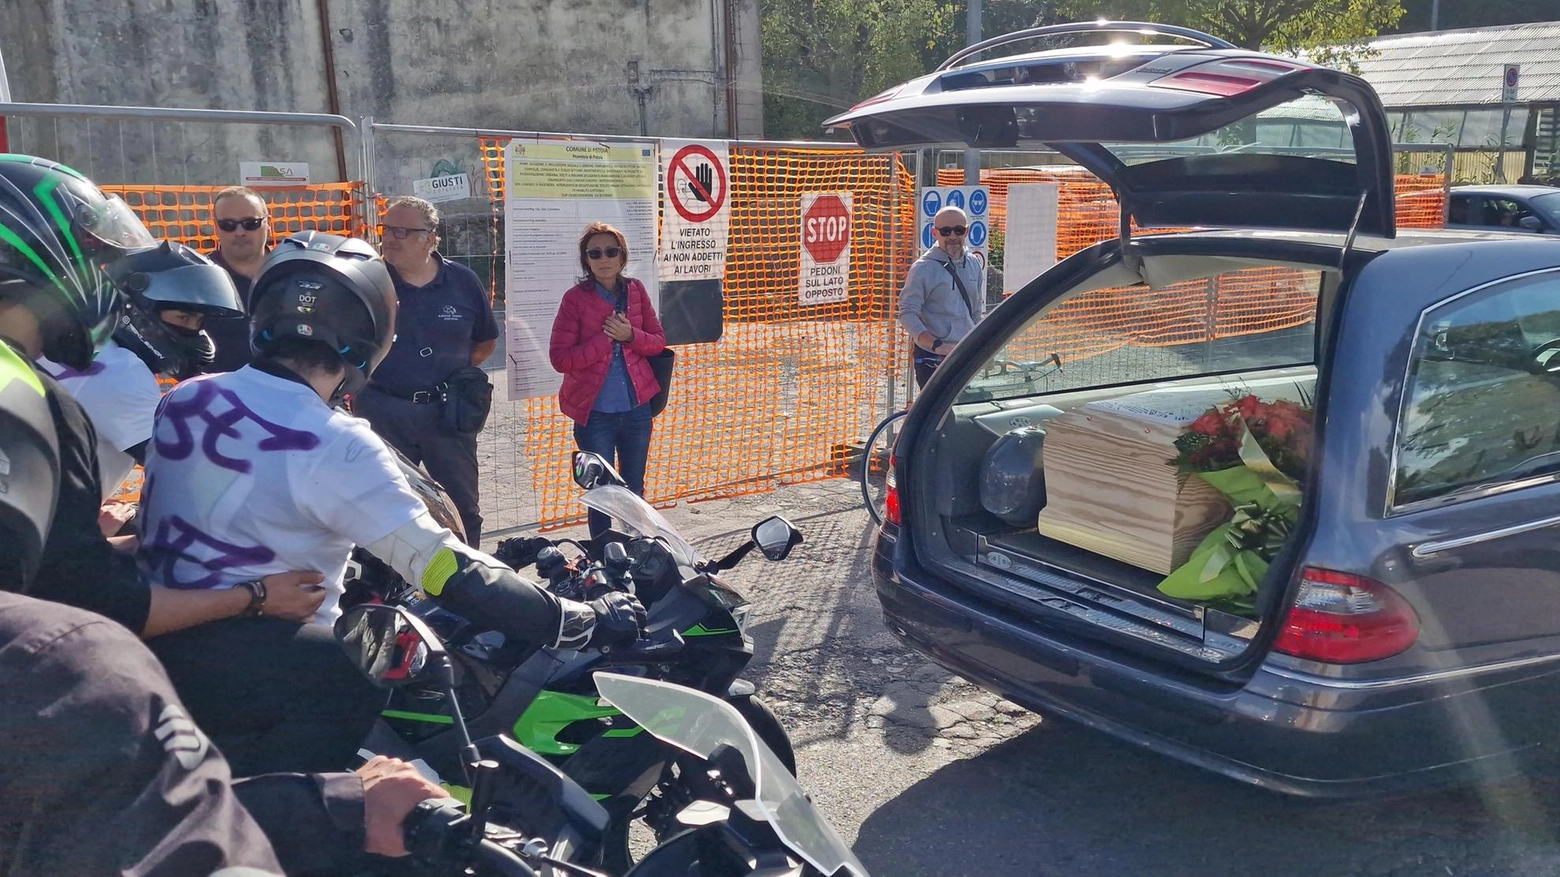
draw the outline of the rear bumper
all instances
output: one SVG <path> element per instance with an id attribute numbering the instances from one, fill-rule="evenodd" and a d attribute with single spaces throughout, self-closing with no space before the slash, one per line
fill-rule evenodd
<path id="1" fill-rule="evenodd" d="M 1371 794 L 1506 775 L 1521 765 L 1514 756 L 1554 738 L 1543 706 L 1560 696 L 1560 664 L 1362 687 L 1343 680 L 1327 680 L 1266 663 L 1243 687 L 1218 690 L 1155 670 L 1122 653 L 1110 653 L 1075 638 L 1066 638 L 957 588 L 909 563 L 895 563 L 895 539 L 880 535 L 873 562 L 874 579 L 887 627 L 909 646 L 952 671 L 1043 715 L 1064 717 L 1160 753 L 1245 782 L 1289 794 L 1325 797 Z"/>

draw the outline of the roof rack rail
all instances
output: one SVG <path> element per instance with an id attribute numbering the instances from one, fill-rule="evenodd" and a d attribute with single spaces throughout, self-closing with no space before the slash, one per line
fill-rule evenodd
<path id="1" fill-rule="evenodd" d="M 1227 41 L 1197 30 L 1178 26 L 1126 21 L 1102 21 L 1076 22 L 1025 29 L 989 39 L 963 49 L 943 61 L 933 72 L 939 72 L 951 69 L 967 58 L 999 46 L 1030 39 L 1063 35 L 1091 33 L 1135 33 L 1147 36 L 1173 36 L 1201 43 L 1209 48 L 1222 49 L 1235 49 L 1239 47 Z"/>

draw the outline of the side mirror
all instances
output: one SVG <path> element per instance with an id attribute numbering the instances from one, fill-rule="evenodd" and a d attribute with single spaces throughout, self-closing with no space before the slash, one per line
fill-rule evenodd
<path id="1" fill-rule="evenodd" d="M 442 644 L 422 621 L 399 607 L 379 604 L 365 604 L 352 608 L 335 622 L 336 638 L 348 655 L 368 678 L 380 687 L 396 687 L 428 678 L 447 663 L 447 654 Z"/>
<path id="2" fill-rule="evenodd" d="M 589 490 L 608 485 L 626 486 L 626 482 L 606 460 L 595 452 L 577 451 L 573 453 L 572 463 L 573 477 L 576 484 L 583 490 Z"/>
<path id="3" fill-rule="evenodd" d="M 1518 226 L 1524 229 L 1535 231 L 1541 231 L 1543 228 L 1543 222 L 1536 216 L 1525 216 L 1518 220 Z"/>
<path id="4" fill-rule="evenodd" d="M 804 541 L 802 533 L 787 520 L 779 515 L 763 520 L 752 528 L 751 541 L 758 546 L 767 560 L 774 561 L 784 560 L 795 546 Z"/>

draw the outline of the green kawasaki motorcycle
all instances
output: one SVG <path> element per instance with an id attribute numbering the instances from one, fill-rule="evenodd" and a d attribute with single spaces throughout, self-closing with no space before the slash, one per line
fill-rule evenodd
<path id="1" fill-rule="evenodd" d="M 413 611 L 447 643 L 456 668 L 455 697 L 475 739 L 504 733 L 552 762 L 605 806 L 612 820 L 603 844 L 602 868 L 621 875 L 631 867 L 629 824 L 641 819 L 658 841 L 681 829 L 674 816 L 705 791 L 703 771 L 681 751 L 659 740 L 598 695 L 592 674 L 601 671 L 669 682 L 720 697 L 737 711 L 790 772 L 795 773 L 794 751 L 786 731 L 748 682 L 738 678 L 753 656 L 753 642 L 746 632 L 748 601 L 719 577 L 757 548 L 768 561 L 784 560 L 803 535 L 783 517 L 770 517 L 752 528 L 750 539 L 720 561 L 705 559 L 651 506 L 627 489 L 615 471 L 599 455 L 578 452 L 573 462 L 584 505 L 613 517 L 613 530 L 594 540 L 515 539 L 501 544 L 495 556 L 519 570 L 530 566 L 559 595 L 585 600 L 609 588 L 633 591 L 647 609 L 647 636 L 631 647 L 585 651 L 514 649 L 478 619 L 462 618 L 423 599 L 388 568 L 367 554 L 356 555 L 355 570 L 349 571 L 348 601 L 375 600 Z M 442 778 L 461 777 L 461 739 L 452 723 L 448 688 L 416 684 L 395 688 L 383 721 L 364 746 L 369 752 L 422 761 Z M 421 471 L 408 467 L 414 486 L 431 506 L 449 501 Z M 454 519 L 447 504 L 434 514 Z"/>

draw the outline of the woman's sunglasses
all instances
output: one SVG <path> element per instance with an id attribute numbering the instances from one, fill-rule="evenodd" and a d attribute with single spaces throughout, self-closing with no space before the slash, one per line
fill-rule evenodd
<path id="1" fill-rule="evenodd" d="M 266 217 L 253 217 L 241 219 L 222 219 L 216 220 L 216 224 L 223 232 L 233 232 L 241 226 L 246 230 L 252 231 L 257 230 L 265 223 Z"/>
<path id="2" fill-rule="evenodd" d="M 593 248 L 585 251 L 585 255 L 592 260 L 604 258 L 618 258 L 623 254 L 623 250 L 618 246 L 604 248 Z"/>
<path id="3" fill-rule="evenodd" d="M 966 234 L 967 230 L 966 226 L 962 225 L 957 225 L 953 226 L 942 226 L 937 229 L 939 233 L 942 237 L 947 237 L 955 235 L 962 236 Z"/>

